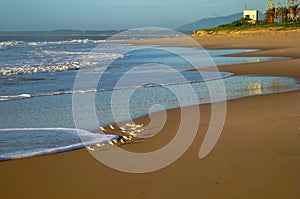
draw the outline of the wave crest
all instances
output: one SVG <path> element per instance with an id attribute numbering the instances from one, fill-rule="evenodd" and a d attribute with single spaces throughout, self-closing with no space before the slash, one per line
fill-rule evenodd
<path id="1" fill-rule="evenodd" d="M 77 39 L 75 40 L 56 41 L 40 41 L 34 42 L 16 41 L 6 41 L 0 42 L 0 48 L 2 48 L 8 46 L 24 45 L 33 46 L 53 45 L 71 44 L 86 44 L 88 43 L 97 44 L 106 42 L 106 40 L 99 40 L 81 39 Z"/>
<path id="2" fill-rule="evenodd" d="M 80 129 L 64 128 L 22 128 L 18 129 L 0 129 L 0 134 L 2 134 L 2 138 L 7 142 L 0 143 L 0 161 L 29 157 L 38 156 L 73 150 L 83 148 L 87 146 L 91 146 L 100 143 L 106 143 L 110 140 L 115 139 L 119 136 L 108 134 L 104 135 L 104 134 L 93 133 L 85 130 Z M 22 143 L 22 146 L 17 144 Z"/>
<path id="3" fill-rule="evenodd" d="M 64 64 L 60 64 L 53 66 L 46 66 L 28 67 L 13 67 L 1 68 L 0 71 L 0 75 L 5 76 L 15 75 L 24 74 L 32 74 L 41 73 L 54 72 L 72 70 L 79 70 L 80 66 L 80 63 L 78 62 L 73 62 L 73 63 L 65 65 Z"/>

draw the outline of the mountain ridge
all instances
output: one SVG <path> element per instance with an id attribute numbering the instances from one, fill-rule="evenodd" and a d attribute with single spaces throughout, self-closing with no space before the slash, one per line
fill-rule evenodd
<path id="1" fill-rule="evenodd" d="M 185 31 L 195 31 L 201 29 L 205 29 L 217 27 L 220 25 L 228 24 L 240 19 L 243 17 L 243 13 L 241 12 L 233 14 L 230 15 L 217 17 L 209 18 L 204 18 L 191 23 L 186 24 L 176 28 L 176 30 Z M 259 20 L 261 20 L 265 17 L 264 16 L 259 10 Z"/>

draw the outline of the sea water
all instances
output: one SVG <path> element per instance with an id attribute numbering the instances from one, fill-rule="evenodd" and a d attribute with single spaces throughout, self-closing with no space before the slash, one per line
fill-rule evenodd
<path id="1" fill-rule="evenodd" d="M 105 142 L 114 136 L 91 133 L 100 127 L 90 122 L 95 114 L 99 125 L 106 125 L 139 117 L 148 114 L 153 105 L 161 105 L 155 111 L 180 107 L 214 102 L 248 96 L 289 91 L 300 89 L 293 78 L 281 77 L 266 77 L 234 76 L 230 73 L 208 72 L 192 72 L 188 70 L 231 64 L 267 61 L 286 58 L 260 57 L 230 57 L 221 55 L 253 51 L 237 49 L 227 50 L 214 50 L 204 51 L 200 49 L 190 48 L 147 46 L 134 46 L 98 40 L 81 39 L 81 40 L 45 41 L 0 41 L 0 160 L 46 154 L 70 150 L 101 142 Z M 78 131 L 74 117 L 74 96 L 82 96 L 94 99 L 93 103 L 76 107 L 77 113 L 76 119 L 85 120 L 84 129 Z M 211 84 L 223 83 L 226 91 L 226 99 L 208 90 L 207 81 Z M 184 85 L 190 85 L 195 95 L 187 96 L 184 89 Z M 90 107 L 94 107 L 95 113 L 91 114 Z M 133 94 L 128 98 L 122 98 L 129 93 Z M 124 106 L 126 99 L 128 104 Z M 175 90 L 179 93 L 171 92 Z"/>

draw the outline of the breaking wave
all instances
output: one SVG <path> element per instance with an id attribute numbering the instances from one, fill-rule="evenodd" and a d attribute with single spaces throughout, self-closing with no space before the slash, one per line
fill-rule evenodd
<path id="1" fill-rule="evenodd" d="M 79 40 L 75 40 L 57 41 L 40 41 L 34 42 L 16 41 L 6 41 L 0 42 L 0 48 L 11 46 L 23 45 L 34 46 L 52 45 L 72 44 L 85 44 L 89 43 L 93 44 L 97 44 L 106 42 L 106 40 L 99 40 L 81 39 L 77 39 Z"/>
<path id="2" fill-rule="evenodd" d="M 108 135 L 93 133 L 85 130 L 68 128 L 21 128 L 19 129 L 0 129 L 1 138 L 6 141 L 0 142 L 0 161 L 21 158 L 29 157 L 38 156 L 68 151 L 81 148 L 88 146 L 94 145 L 100 143 L 106 143 L 110 140 L 114 139 L 118 136 L 106 134 Z"/>
<path id="3" fill-rule="evenodd" d="M 24 67 L 10 67 L 0 68 L 0 75 L 5 76 L 15 75 L 24 74 L 32 74 L 41 73 L 54 72 L 72 70 L 78 70 L 80 67 L 80 63 L 78 62 L 73 62 L 73 63 L 65 65 L 66 64 L 59 64 L 54 66 L 50 66 Z M 85 64 L 87 64 L 86 62 Z"/>
<path id="4" fill-rule="evenodd" d="M 29 94 L 19 94 L 21 95 L 6 96 L 0 96 L 0 101 L 11 100 L 24 99 L 33 97 Z"/>
<path id="5" fill-rule="evenodd" d="M 73 58 L 73 59 L 77 60 L 70 63 L 66 62 L 62 63 L 52 63 L 56 65 L 43 65 L 43 63 L 39 65 L 37 65 L 39 64 L 34 62 L 30 63 L 24 62 L 16 63 L 16 66 L 12 67 L 4 67 L 0 68 L 0 75 L 5 76 L 17 75 L 22 74 L 33 74 L 42 73 L 55 72 L 71 70 L 77 70 L 81 68 L 83 66 L 92 66 L 96 65 L 101 62 L 99 61 L 108 60 L 112 60 L 116 59 L 123 58 L 126 56 L 121 54 L 115 53 L 105 53 L 101 52 L 97 53 L 93 52 L 94 53 L 86 52 L 75 52 L 57 51 L 59 52 L 53 51 L 42 51 L 44 52 L 39 52 L 42 56 L 46 54 L 50 56 L 55 55 L 55 56 L 66 55 L 73 55 L 77 57 Z M 92 61 L 87 62 L 83 60 L 88 60 L 87 59 Z M 72 56 L 69 60 L 69 61 L 72 60 Z M 32 66 L 29 65 L 34 65 Z"/>

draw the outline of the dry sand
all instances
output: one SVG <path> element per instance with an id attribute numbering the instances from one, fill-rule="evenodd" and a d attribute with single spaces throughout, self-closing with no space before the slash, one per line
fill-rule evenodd
<path id="1" fill-rule="evenodd" d="M 300 197 L 300 110 L 299 105 L 300 91 L 285 93 L 257 96 L 228 101 L 227 106 L 227 116 L 222 134 L 217 144 L 211 153 L 204 159 L 198 159 L 198 153 L 210 120 L 210 105 L 200 105 L 201 115 L 200 127 L 196 138 L 191 146 L 179 160 L 164 169 L 150 173 L 142 174 L 132 174 L 120 172 L 107 167 L 97 161 L 84 149 L 63 153 L 31 158 L 0 162 L 0 198 L 206 198 L 231 198 L 280 198 L 295 199 Z M 221 71 L 227 71 L 239 74 L 290 76 L 299 79 L 300 75 L 300 51 L 299 47 L 300 39 L 299 34 L 290 34 L 286 35 L 258 36 L 253 35 L 245 37 L 240 36 L 232 37 L 221 36 L 194 38 L 208 49 L 241 48 L 254 48 L 263 50 L 257 52 L 244 54 L 250 56 L 262 55 L 267 56 L 287 56 L 295 59 L 291 60 L 243 64 L 219 67 Z M 126 144 L 123 148 L 133 151 L 143 151 L 147 149 L 156 149 L 165 144 L 174 136 L 180 116 L 180 109 L 168 110 L 168 120 L 161 133 L 151 138 L 140 140 L 133 144 Z M 143 41 L 143 44 L 155 44 L 185 46 L 184 38 L 163 40 Z M 138 123 L 148 123 L 149 117 L 138 119 Z M 190 111 L 196 107 L 186 107 Z"/>

